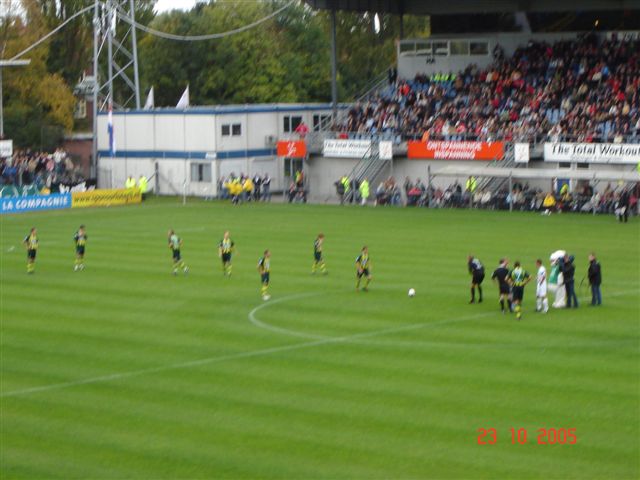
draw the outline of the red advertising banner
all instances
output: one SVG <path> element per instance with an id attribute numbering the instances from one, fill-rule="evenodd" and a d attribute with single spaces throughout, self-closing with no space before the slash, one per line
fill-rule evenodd
<path id="1" fill-rule="evenodd" d="M 480 160 L 484 161 L 497 160 L 502 160 L 504 156 L 504 144 L 500 142 L 449 141 L 429 141 L 425 142 L 417 141 L 408 141 L 408 158 L 413 159 L 461 160 Z"/>
<path id="2" fill-rule="evenodd" d="M 306 145 L 305 141 L 300 140 L 296 141 L 279 141 L 277 144 L 277 154 L 279 157 L 294 158 L 304 158 L 307 153 Z"/>

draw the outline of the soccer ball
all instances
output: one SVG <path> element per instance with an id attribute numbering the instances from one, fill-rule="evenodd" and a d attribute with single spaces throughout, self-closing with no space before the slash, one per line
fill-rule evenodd
<path id="1" fill-rule="evenodd" d="M 416 289 L 410 288 L 408 291 L 408 296 L 410 297 L 414 297 L 416 293 L 415 290 Z"/>
<path id="2" fill-rule="evenodd" d="M 266 294 L 265 295 L 264 294 L 262 298 L 264 301 L 268 301 L 271 297 L 270 295 Z"/>

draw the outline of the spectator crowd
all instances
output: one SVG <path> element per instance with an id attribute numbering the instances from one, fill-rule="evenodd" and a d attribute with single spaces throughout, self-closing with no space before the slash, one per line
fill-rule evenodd
<path id="1" fill-rule="evenodd" d="M 525 211 L 538 211 L 544 214 L 571 212 L 614 214 L 622 221 L 626 221 L 629 215 L 637 211 L 640 194 L 640 184 L 612 186 L 608 183 L 602 192 L 596 191 L 588 181 L 580 182 L 572 192 L 568 184 L 555 182 L 551 189 L 547 191 L 540 188 L 532 188 L 528 183 L 514 182 L 510 192 L 506 178 L 497 185 L 480 184 L 475 177 L 471 176 L 463 183 L 455 181 L 445 188 L 426 185 L 420 178 L 413 180 L 408 176 L 400 186 L 393 176 L 382 180 L 375 189 L 372 201 L 373 206 L 385 205 L 394 206 L 445 208 L 511 209 Z M 367 205 L 369 198 L 369 183 L 367 179 L 360 182 L 345 175 L 334 183 L 340 204 L 356 204 Z"/>
<path id="2" fill-rule="evenodd" d="M 407 139 L 537 141 L 543 140 L 585 142 L 640 142 L 640 40 L 600 40 L 596 35 L 587 35 L 577 39 L 551 43 L 531 41 L 507 58 L 500 47 L 494 49 L 494 62 L 485 70 L 471 64 L 462 72 L 417 76 L 412 80 L 404 80 L 390 74 L 390 86 L 373 95 L 366 101 L 356 103 L 334 128 L 343 136 L 367 137 L 372 135 L 400 142 Z"/>
<path id="3" fill-rule="evenodd" d="M 76 166 L 70 157 L 63 149 L 59 148 L 52 153 L 28 150 L 16 150 L 11 158 L 4 158 L 0 160 L 0 184 L 4 186 L 9 185 L 19 187 L 32 185 L 39 191 L 45 190 L 52 191 L 57 191 L 60 185 L 74 185 L 80 183 L 84 180 L 78 166 Z"/>

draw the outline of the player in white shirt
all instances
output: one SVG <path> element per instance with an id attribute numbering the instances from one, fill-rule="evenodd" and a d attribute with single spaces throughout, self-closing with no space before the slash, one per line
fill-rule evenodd
<path id="1" fill-rule="evenodd" d="M 549 308 L 547 296 L 547 276 L 546 269 L 543 265 L 541 260 L 539 258 L 536 262 L 537 272 L 536 300 L 536 311 L 540 312 L 547 313 Z"/>

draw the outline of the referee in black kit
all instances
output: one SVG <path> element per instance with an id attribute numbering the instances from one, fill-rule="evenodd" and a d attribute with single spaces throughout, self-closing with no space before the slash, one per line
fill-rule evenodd
<path id="1" fill-rule="evenodd" d="M 491 279 L 498 282 L 499 292 L 499 300 L 502 313 L 505 314 L 505 302 L 511 311 L 509 299 L 510 291 L 510 286 L 508 282 L 509 272 L 507 259 L 500 259 L 499 266 L 493 273 Z"/>
<path id="2" fill-rule="evenodd" d="M 477 286 L 479 297 L 478 303 L 481 303 L 483 298 L 481 285 L 484 279 L 485 275 L 484 267 L 480 261 L 472 255 L 468 255 L 468 268 L 469 272 L 472 276 L 471 291 L 471 295 L 470 304 L 475 303 L 475 289 Z"/>

